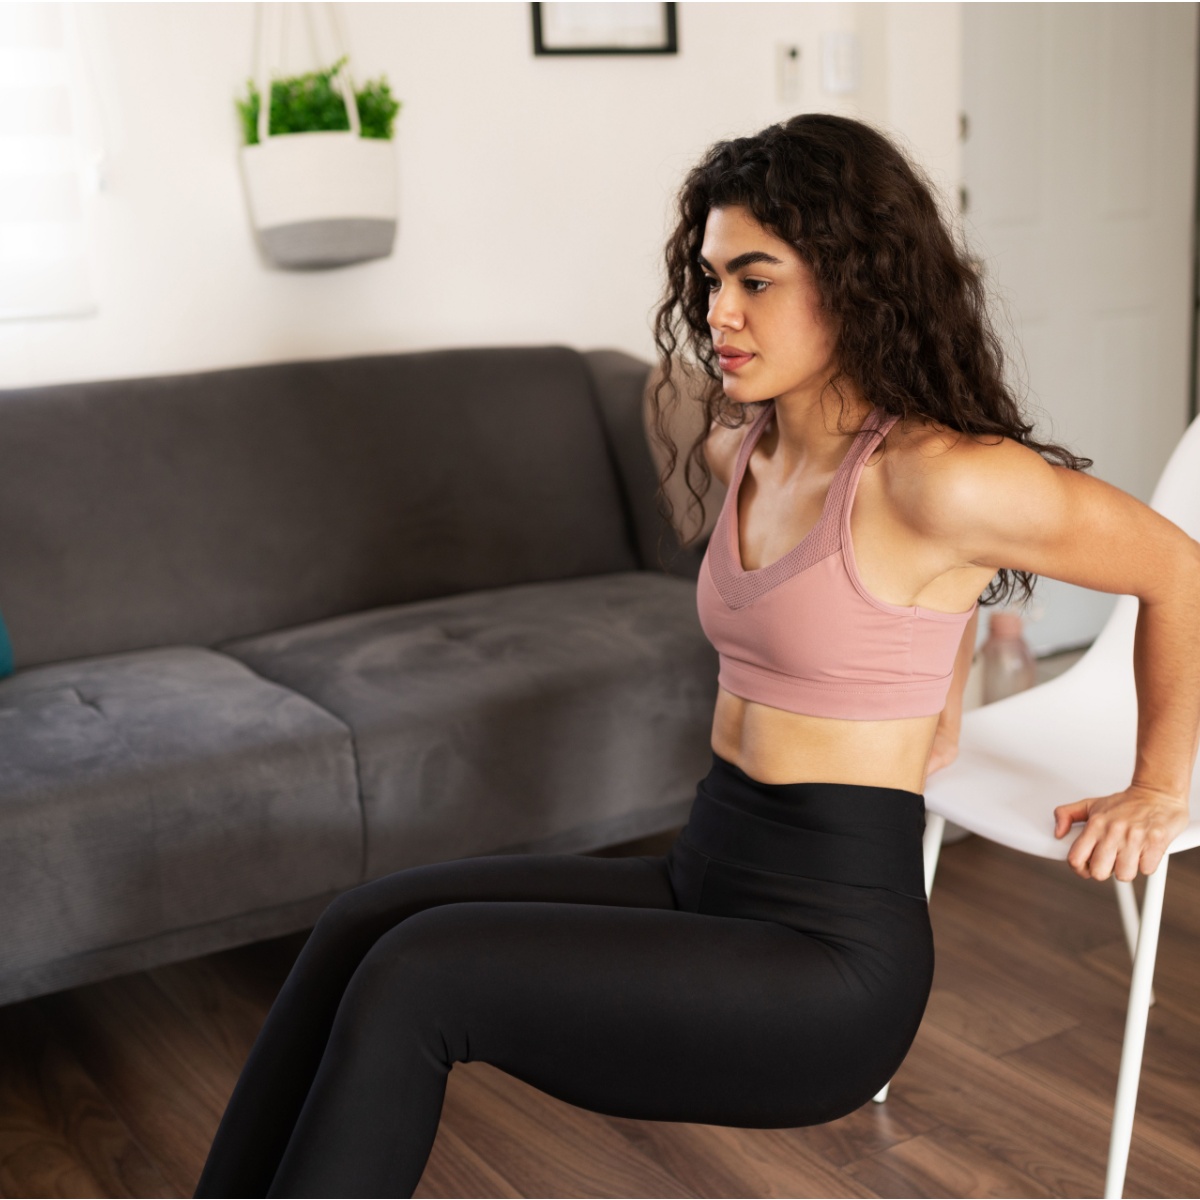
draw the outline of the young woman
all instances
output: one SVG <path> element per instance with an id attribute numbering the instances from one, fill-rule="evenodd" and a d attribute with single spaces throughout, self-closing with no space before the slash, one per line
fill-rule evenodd
<path id="1" fill-rule="evenodd" d="M 1138 500 L 1082 472 L 1092 462 L 1034 441 L 1002 379 L 999 347 L 987 324 L 979 278 L 940 220 L 928 186 L 887 139 L 860 122 L 808 114 L 712 148 L 684 181 L 656 331 L 664 377 L 654 397 L 672 393 L 672 363 L 682 344 L 707 376 L 704 435 L 690 450 L 685 473 L 729 484 L 697 584 L 700 621 L 721 655 L 710 770 L 699 785 L 689 823 L 665 857 L 512 856 L 479 858 L 409 869 L 353 890 L 333 904 L 312 933 L 262 1030 L 218 1130 L 197 1196 L 410 1196 L 435 1138 L 447 1073 L 456 1061 L 484 1060 L 566 1101 L 615 1116 L 767 1127 L 827 1122 L 866 1102 L 899 1067 L 921 1022 L 934 957 L 921 868 L 924 778 L 954 758 L 961 698 L 978 608 L 1036 574 L 1142 598 L 1134 656 L 1140 704 L 1138 761 L 1128 789 L 1057 809 L 1057 834 L 1084 823 L 1069 858 L 1077 872 L 1096 879 L 1150 872 L 1187 819 L 1186 798 L 1200 730 L 1200 545 Z"/>

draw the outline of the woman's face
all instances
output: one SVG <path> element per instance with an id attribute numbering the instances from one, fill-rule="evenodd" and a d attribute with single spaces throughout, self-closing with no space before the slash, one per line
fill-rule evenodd
<path id="1" fill-rule="evenodd" d="M 712 207 L 707 217 L 699 261 L 709 288 L 708 322 L 714 347 L 719 352 L 724 392 L 732 401 L 746 403 L 784 396 L 818 394 L 835 371 L 836 334 L 821 309 L 817 288 L 809 267 L 791 245 L 765 229 L 742 206 Z"/>

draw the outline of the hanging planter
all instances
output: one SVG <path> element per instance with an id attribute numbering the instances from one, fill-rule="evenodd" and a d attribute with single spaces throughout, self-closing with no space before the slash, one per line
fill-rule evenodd
<path id="1" fill-rule="evenodd" d="M 242 172 L 251 219 L 266 259 L 286 269 L 319 269 L 341 266 L 391 255 L 397 224 L 396 159 L 391 127 L 399 108 L 382 77 L 356 94 L 346 66 L 348 56 L 343 53 L 331 69 L 268 82 L 265 43 L 260 24 L 259 85 L 250 84 L 250 100 L 238 103 L 247 143 L 241 147 Z"/>

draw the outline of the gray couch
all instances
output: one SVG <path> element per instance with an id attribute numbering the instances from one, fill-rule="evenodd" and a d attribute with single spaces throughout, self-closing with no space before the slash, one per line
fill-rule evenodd
<path id="1" fill-rule="evenodd" d="M 17 668 L 0 686 L 0 1003 L 308 927 L 340 890 L 409 865 L 494 852 L 586 850 L 681 823 L 706 766 L 717 662 L 694 613 L 695 549 L 665 572 L 654 561 L 660 525 L 641 410 L 648 365 L 621 353 L 550 346 L 393 354 L 0 391 L 0 606 L 11 633 Z"/>

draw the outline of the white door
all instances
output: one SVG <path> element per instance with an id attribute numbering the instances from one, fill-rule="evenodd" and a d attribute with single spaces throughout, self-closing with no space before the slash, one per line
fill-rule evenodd
<path id="1" fill-rule="evenodd" d="M 1091 472 L 1148 503 L 1157 477 L 1188 422 L 1192 307 L 1192 238 L 1196 168 L 1197 5 L 1191 3 L 969 4 L 963 5 L 966 231 L 973 250 L 985 261 L 990 285 L 999 294 L 1007 344 L 1016 351 L 1016 368 L 1028 383 L 1033 436 L 1095 459 Z M 1027 616 L 1027 638 L 1037 655 L 1086 644 L 1100 631 L 1116 598 L 1040 577 Z"/>

